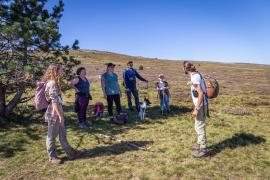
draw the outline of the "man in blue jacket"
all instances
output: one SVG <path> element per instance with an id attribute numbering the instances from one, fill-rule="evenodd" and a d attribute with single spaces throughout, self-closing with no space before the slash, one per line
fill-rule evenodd
<path id="1" fill-rule="evenodd" d="M 147 83 L 148 81 L 139 75 L 139 74 L 136 69 L 133 68 L 133 63 L 134 62 L 130 61 L 127 63 L 127 67 L 123 74 L 123 80 L 126 91 L 128 102 L 128 104 L 130 111 L 134 111 L 133 106 L 132 108 L 131 93 L 134 97 L 136 106 L 136 108 L 139 113 L 139 100 L 138 91 L 136 87 L 136 78 Z"/>

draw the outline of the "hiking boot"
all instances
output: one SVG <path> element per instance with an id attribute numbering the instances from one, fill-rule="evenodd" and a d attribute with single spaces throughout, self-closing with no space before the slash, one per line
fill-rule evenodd
<path id="1" fill-rule="evenodd" d="M 49 161 L 50 163 L 59 165 L 60 164 L 64 163 L 63 162 L 61 159 L 57 158 L 53 157 L 55 158 L 51 158 Z"/>
<path id="2" fill-rule="evenodd" d="M 116 118 L 110 118 L 110 121 L 115 124 L 120 125 L 124 124 L 124 122 L 119 120 Z"/>
<path id="3" fill-rule="evenodd" d="M 207 151 L 208 150 L 200 150 L 198 153 L 193 155 L 193 158 L 200 158 L 207 157 L 209 155 Z"/>
<path id="4" fill-rule="evenodd" d="M 73 160 L 81 156 L 82 154 L 82 152 L 77 150 L 71 150 L 73 151 L 69 154 L 67 158 L 69 159 L 67 160 Z"/>
<path id="5" fill-rule="evenodd" d="M 192 151 L 199 151 L 200 150 L 200 146 L 198 145 L 193 145 L 191 148 Z"/>

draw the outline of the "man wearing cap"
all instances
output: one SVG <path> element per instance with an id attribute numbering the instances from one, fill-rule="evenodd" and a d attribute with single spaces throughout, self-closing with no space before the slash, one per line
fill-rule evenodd
<path id="1" fill-rule="evenodd" d="M 149 82 L 141 76 L 140 75 L 137 71 L 137 70 L 133 68 L 133 63 L 134 62 L 130 61 L 127 63 L 127 67 L 123 74 L 123 81 L 126 91 L 128 102 L 128 104 L 130 111 L 134 111 L 133 106 L 132 108 L 131 93 L 134 97 L 137 111 L 139 112 L 139 100 L 138 91 L 136 87 L 136 78 L 137 78 L 142 81 L 147 82 Z"/>

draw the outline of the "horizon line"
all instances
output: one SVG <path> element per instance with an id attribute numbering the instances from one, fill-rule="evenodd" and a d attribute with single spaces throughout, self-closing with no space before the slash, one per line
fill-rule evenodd
<path id="1" fill-rule="evenodd" d="M 168 61 L 187 61 L 204 62 L 216 63 L 229 64 L 242 64 L 257 65 L 261 65 L 270 66 L 270 62 L 269 64 L 259 63 L 244 62 L 238 61 L 225 62 L 222 60 L 216 60 L 208 59 L 210 60 L 198 59 L 175 59 L 165 58 L 153 57 L 149 57 L 138 55 L 132 55 L 120 52 L 114 52 L 109 50 L 105 50 L 89 49 L 82 48 L 77 50 L 81 51 L 94 51 L 98 52 L 111 53 L 121 55 L 130 56 L 138 58 L 143 58 L 148 59 Z"/>

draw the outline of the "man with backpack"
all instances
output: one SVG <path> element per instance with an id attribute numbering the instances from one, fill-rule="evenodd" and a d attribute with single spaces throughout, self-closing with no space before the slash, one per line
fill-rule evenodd
<path id="1" fill-rule="evenodd" d="M 192 146 L 191 150 L 198 151 L 198 153 L 193 155 L 194 158 L 200 158 L 208 156 L 207 147 L 205 120 L 208 115 L 208 106 L 207 93 L 206 88 L 205 81 L 201 75 L 196 69 L 194 65 L 190 62 L 188 61 L 184 61 L 183 65 L 183 69 L 185 73 L 191 76 L 191 81 L 187 84 L 191 85 L 191 89 L 192 99 L 195 107 L 194 108 L 194 112 L 193 110 L 192 115 L 195 119 L 195 130 L 197 134 L 197 145 Z"/>
<path id="2" fill-rule="evenodd" d="M 132 108 L 131 94 L 133 95 L 135 100 L 136 109 L 139 113 L 139 98 L 138 91 L 136 85 L 136 78 L 147 83 L 149 82 L 141 76 L 140 75 L 137 71 L 137 70 L 133 68 L 133 62 L 131 61 L 130 60 L 127 64 L 127 68 L 126 69 L 123 73 L 123 83 L 125 87 L 128 101 L 128 106 L 130 110 L 130 111 L 134 111 L 133 106 Z"/>

